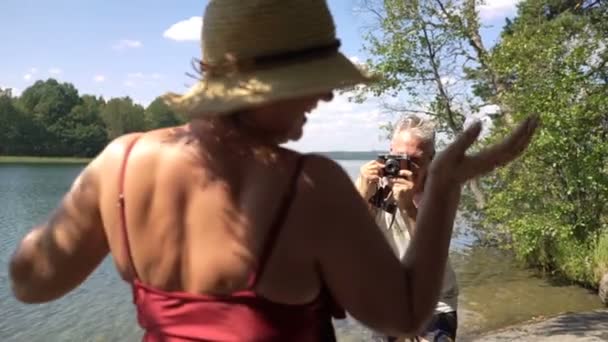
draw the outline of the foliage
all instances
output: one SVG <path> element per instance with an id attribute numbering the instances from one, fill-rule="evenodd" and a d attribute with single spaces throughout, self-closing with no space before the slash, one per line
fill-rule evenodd
<path id="1" fill-rule="evenodd" d="M 380 75 L 381 81 L 367 87 L 357 89 L 355 100 L 362 101 L 369 97 L 392 97 L 383 105 L 391 112 L 412 112 L 433 117 L 438 125 L 439 130 L 450 137 L 461 132 L 467 119 L 472 116 L 481 116 L 480 109 L 488 105 L 495 105 L 495 116 L 510 116 L 501 99 L 505 86 L 494 70 L 489 54 L 481 38 L 478 8 L 480 0 L 436 0 L 432 1 L 360 0 L 361 6 L 375 22 L 367 31 L 365 37 L 365 49 L 372 57 L 367 60 L 366 66 L 371 73 Z"/>
<path id="2" fill-rule="evenodd" d="M 593 257 L 592 262 L 595 267 L 593 277 L 595 279 L 601 279 L 604 274 L 608 273 L 608 232 L 603 231 L 598 239 L 593 252 Z M 604 224 L 608 224 L 605 220 Z M 605 216 L 604 218 L 608 220 Z"/>
<path id="3" fill-rule="evenodd" d="M 100 114 L 105 102 L 102 98 L 99 99 L 89 95 L 82 96 L 82 103 L 73 107 L 69 115 L 65 121 L 65 131 L 64 136 L 70 147 L 66 154 L 72 156 L 90 156 L 94 155 L 104 147 L 108 139 L 106 128 Z"/>
<path id="4" fill-rule="evenodd" d="M 387 109 L 398 112 L 415 112 L 438 117 L 441 129 L 450 134 L 461 131 L 465 116 L 454 107 L 455 95 L 451 91 L 452 79 L 458 75 L 458 57 L 462 47 L 462 41 L 456 37 L 457 32 L 441 14 L 442 10 L 432 2 L 406 1 L 391 0 L 385 1 L 366 0 L 362 5 L 375 17 L 377 27 L 370 28 L 365 37 L 367 52 L 374 57 L 367 60 L 367 66 L 370 72 L 381 75 L 381 81 L 363 89 L 357 93 L 356 101 L 362 101 L 369 96 L 389 96 L 400 99 L 392 104 L 386 104 Z M 454 11 L 449 1 L 447 11 Z"/>
<path id="5" fill-rule="evenodd" d="M 599 4 L 581 5 L 581 1 L 552 1 L 528 0 L 520 4 L 517 18 L 507 27 L 507 31 L 493 53 L 492 60 L 502 78 L 510 80 L 504 99 L 513 112 L 514 118 L 518 120 L 534 112 L 542 117 L 542 126 L 525 156 L 516 163 L 484 181 L 491 194 L 486 210 L 483 226 L 505 232 L 510 237 L 506 246 L 513 248 L 520 259 L 530 265 L 555 272 L 572 280 L 594 286 L 599 279 L 596 271 L 608 263 L 605 253 L 597 253 L 608 230 L 607 218 L 608 198 L 608 99 L 607 44 L 604 23 L 595 19 L 606 14 L 607 6 Z M 507 126 L 498 126 L 495 130 L 496 136 L 503 134 Z"/>
<path id="6" fill-rule="evenodd" d="M 441 131 L 449 136 L 459 133 L 468 117 L 477 115 L 481 106 L 492 105 L 499 110 L 488 118 L 492 125 L 491 134 L 481 145 L 491 143 L 506 133 L 513 123 L 532 113 L 541 115 L 543 123 L 532 145 L 523 158 L 491 176 L 470 184 L 477 203 L 485 203 L 478 195 L 480 188 L 489 198 L 483 211 L 472 212 L 479 235 L 514 251 L 522 261 L 588 285 L 596 285 L 599 273 L 607 271 L 608 255 L 605 251 L 608 231 L 608 99 L 606 95 L 608 88 L 608 2 L 593 0 L 525 0 L 519 4 L 516 18 L 507 21 L 497 45 L 488 50 L 484 46 L 479 33 L 481 26 L 477 9 L 483 0 L 437 0 L 431 1 L 361 0 L 362 8 L 377 24 L 368 28 L 365 49 L 371 56 L 365 64 L 369 71 L 382 77 L 382 82 L 363 88 L 356 88 L 355 100 L 362 101 L 370 97 L 390 97 L 384 104 L 389 111 L 422 113 L 436 118 Z M 472 208 L 472 197 L 464 196 L 468 209 Z M 390 130 L 391 122 L 381 126 L 383 132 Z"/>
<path id="7" fill-rule="evenodd" d="M 483 117 L 482 108 L 491 111 L 489 119 L 504 118 L 511 123 L 510 110 L 501 99 L 506 87 L 495 71 L 480 35 L 480 21 L 477 8 L 479 0 L 443 0 L 423 1 L 379 0 L 360 0 L 362 8 L 376 23 L 367 30 L 365 50 L 372 56 L 365 64 L 369 72 L 380 76 L 380 82 L 361 88 L 355 88 L 355 101 L 362 101 L 368 97 L 389 98 L 383 105 L 388 111 L 399 114 L 412 113 L 432 117 L 438 126 L 440 141 L 448 140 L 462 131 L 467 120 L 474 117 Z M 485 205 L 483 190 L 476 180 L 472 180 L 464 197 L 467 206 L 481 208 Z M 391 122 L 381 125 L 382 133 L 390 132 Z"/>
<path id="8" fill-rule="evenodd" d="M 124 97 L 122 98 L 115 98 L 108 101 L 101 112 L 101 116 L 106 126 L 108 137 L 111 140 L 124 134 L 139 131 L 143 131 L 146 127 L 143 107 L 134 103 L 129 97 Z"/>
<path id="9" fill-rule="evenodd" d="M 157 98 L 146 108 L 145 113 L 145 119 L 146 125 L 148 129 L 156 129 L 164 127 L 168 127 L 178 125 L 185 123 L 185 117 L 176 113 L 170 108 L 166 104 L 161 98 Z"/>
<path id="10" fill-rule="evenodd" d="M 22 138 L 26 136 L 27 132 L 32 130 L 32 124 L 21 110 L 17 107 L 13 98 L 8 96 L 0 96 L 0 153 L 4 154 L 5 153 L 27 151 L 29 148 L 29 142 Z"/>
<path id="11" fill-rule="evenodd" d="M 53 79 L 40 80 L 27 89 L 18 97 L 13 97 L 10 89 L 0 90 L 0 155 L 54 156 L 91 157 L 99 153 L 109 141 L 125 133 L 166 127 L 185 123 L 184 119 L 170 110 L 160 99 L 156 99 L 145 109 L 127 97 L 112 99 L 107 102 L 103 98 L 90 95 L 80 95 L 75 87 L 68 83 L 60 83 Z"/>

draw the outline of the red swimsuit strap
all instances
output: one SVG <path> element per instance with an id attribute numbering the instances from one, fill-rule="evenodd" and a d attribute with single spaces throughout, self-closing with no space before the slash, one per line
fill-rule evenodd
<path id="1" fill-rule="evenodd" d="M 298 181 L 303 168 L 304 162 L 306 158 L 305 155 L 300 155 L 297 160 L 295 168 L 290 183 L 285 192 L 274 220 L 269 230 L 267 237 L 262 246 L 262 251 L 258 261 L 256 268 L 249 278 L 248 288 L 253 289 L 264 272 L 268 260 L 273 250 L 279 236 L 297 192 Z"/>
<path id="2" fill-rule="evenodd" d="M 139 276 L 134 266 L 133 259 L 129 242 L 129 238 L 128 234 L 126 218 L 125 199 L 124 191 L 125 185 L 126 172 L 129 156 L 133 147 L 138 140 L 142 136 L 138 136 L 131 140 L 127 146 L 126 152 L 121 165 L 119 180 L 119 196 L 118 203 L 120 211 L 120 224 L 123 237 L 124 250 L 126 251 L 128 264 L 134 278 L 134 279 L 139 280 Z"/>

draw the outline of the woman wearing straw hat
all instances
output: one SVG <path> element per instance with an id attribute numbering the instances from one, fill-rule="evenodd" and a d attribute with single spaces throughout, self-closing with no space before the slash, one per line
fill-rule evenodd
<path id="1" fill-rule="evenodd" d="M 10 272 L 14 295 L 23 302 L 38 303 L 57 299 L 77 287 L 110 252 L 120 275 L 131 284 L 138 317 L 146 341 L 325 341 L 334 339 L 331 317 L 344 317 L 340 306 L 369 327 L 393 335 L 414 335 L 430 315 L 437 300 L 462 183 L 514 159 L 526 148 L 536 127 L 536 119 L 527 119 L 503 142 L 472 157 L 464 154 L 479 134 L 480 125 L 474 125 L 436 157 L 432 165 L 407 262 L 402 265 L 392 253 L 346 173 L 334 162 L 321 156 L 301 154 L 279 147 L 280 143 L 300 138 L 307 114 L 321 101 L 331 100 L 331 90 L 371 81 L 339 53 L 333 21 L 324 0 L 210 1 L 204 16 L 202 80 L 185 95 L 166 95 L 167 102 L 192 117 L 188 125 L 119 137 L 108 145 L 81 173 L 49 221 L 31 231 L 21 242 L 11 261 Z"/>

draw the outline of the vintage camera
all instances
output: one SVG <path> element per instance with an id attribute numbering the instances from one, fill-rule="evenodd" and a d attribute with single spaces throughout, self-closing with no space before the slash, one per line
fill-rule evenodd
<path id="1" fill-rule="evenodd" d="M 398 177 L 403 165 L 404 165 L 404 169 L 412 170 L 412 161 L 408 155 L 400 155 L 387 154 L 383 155 L 379 155 L 377 160 L 385 165 L 380 174 L 381 177 Z M 369 201 L 371 205 L 392 214 L 395 213 L 397 206 L 391 198 L 392 187 L 386 186 L 382 186 L 377 189 L 375 194 L 371 197 Z"/>
<path id="2" fill-rule="evenodd" d="M 386 165 L 381 171 L 381 177 L 398 177 L 401 170 L 403 162 L 405 161 L 405 169 L 410 170 L 412 169 L 412 163 L 410 157 L 406 155 L 384 154 L 386 155 L 379 155 L 377 159 L 379 161 Z"/>

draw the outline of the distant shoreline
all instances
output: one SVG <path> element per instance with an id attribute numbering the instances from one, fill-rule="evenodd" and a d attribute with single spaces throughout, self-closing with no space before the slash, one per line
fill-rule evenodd
<path id="1" fill-rule="evenodd" d="M 30 156 L 0 156 L 0 164 L 85 164 L 91 161 L 91 158 L 65 157 L 52 157 Z"/>
<path id="2" fill-rule="evenodd" d="M 91 161 L 93 158 L 65 157 L 60 157 L 26 156 L 0 156 L 0 164 L 80 164 L 85 164 Z M 333 159 L 340 160 L 371 160 L 376 158 L 378 154 L 387 153 L 380 151 L 326 151 L 324 152 L 313 152 L 313 153 L 326 156 Z"/>
<path id="3" fill-rule="evenodd" d="M 379 154 L 383 154 L 388 153 L 383 151 L 327 151 L 323 152 L 313 152 L 313 153 L 326 156 L 333 159 L 340 160 L 371 160 L 376 159 Z"/>

